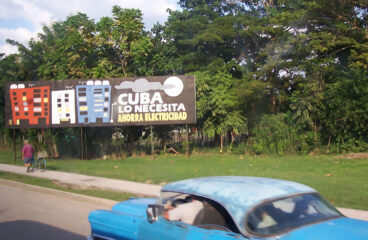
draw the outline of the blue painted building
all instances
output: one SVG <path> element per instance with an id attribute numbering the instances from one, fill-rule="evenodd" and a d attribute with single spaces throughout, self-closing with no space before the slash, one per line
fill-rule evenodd
<path id="1" fill-rule="evenodd" d="M 109 81 L 105 80 L 102 81 L 98 80 L 94 81 L 90 80 L 84 85 L 76 85 L 76 95 L 77 111 L 78 123 L 86 124 L 93 123 L 107 123 L 110 121 L 111 95 L 111 87 Z"/>

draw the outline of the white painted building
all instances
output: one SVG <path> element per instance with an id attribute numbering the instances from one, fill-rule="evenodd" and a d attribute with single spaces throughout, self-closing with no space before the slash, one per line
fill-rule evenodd
<path id="1" fill-rule="evenodd" d="M 60 124 L 64 122 L 67 122 L 71 124 L 75 124 L 76 120 L 75 105 L 75 90 L 60 90 L 58 91 L 52 91 L 52 124 Z"/>

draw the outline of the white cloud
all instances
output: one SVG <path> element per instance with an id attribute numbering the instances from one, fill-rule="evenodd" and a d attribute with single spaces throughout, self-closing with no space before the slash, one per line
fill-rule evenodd
<path id="1" fill-rule="evenodd" d="M 6 39 L 9 39 L 14 40 L 22 44 L 27 46 L 28 41 L 33 37 L 35 33 L 32 32 L 27 29 L 23 28 L 11 29 L 0 28 L 0 42 L 4 44 L 0 44 L 0 53 L 4 53 L 7 55 L 17 53 L 18 51 L 17 47 L 6 43 Z"/>
<path id="2" fill-rule="evenodd" d="M 20 42 L 24 44 L 28 42 L 31 37 L 36 37 L 38 33 L 42 31 L 42 26 L 46 25 L 50 26 L 54 21 L 63 21 L 69 16 L 73 15 L 79 12 L 87 14 L 89 18 L 93 19 L 97 22 L 102 16 L 112 16 L 111 10 L 114 5 L 118 5 L 124 8 L 133 8 L 140 9 L 143 14 L 143 20 L 145 24 L 146 30 L 150 30 L 152 26 L 158 22 L 163 24 L 168 17 L 167 8 L 174 10 L 178 9 L 177 0 L 96 0 L 67 0 L 61 1 L 39 0 L 1 0 L 0 19 L 10 19 L 21 18 L 30 23 L 34 29 L 27 29 L 20 27 L 15 29 L 5 28 L 0 29 L 0 53 L 7 49 L 11 49 L 11 47 L 5 45 L 4 41 L 9 38 Z"/>
<path id="3" fill-rule="evenodd" d="M 10 18 L 18 17 L 21 16 L 19 11 L 18 11 L 21 7 L 20 5 L 12 1 L 2 1 L 1 3 L 0 14 L 1 18 L 5 19 Z"/>
<path id="4" fill-rule="evenodd" d="M 5 53 L 7 55 L 13 54 L 18 52 L 18 51 L 17 47 L 9 45 L 10 44 L 3 44 L 5 45 L 0 45 L 0 53 Z"/>
<path id="5" fill-rule="evenodd" d="M 0 36 L 1 41 L 5 41 L 6 39 L 10 39 L 20 41 L 18 42 L 24 43 L 28 42 L 34 34 L 34 33 L 24 28 L 8 29 L 4 28 L 0 28 Z"/>
<path id="6" fill-rule="evenodd" d="M 39 32 L 42 28 L 42 25 L 51 23 L 53 19 L 53 14 L 50 12 L 44 9 L 39 5 L 35 2 L 30 0 L 11 0 L 13 4 L 13 8 L 7 10 L 10 12 L 13 12 L 15 16 L 19 17 L 23 17 L 27 21 L 31 22 L 35 32 Z"/>
<path id="7" fill-rule="evenodd" d="M 166 10 L 169 8 L 173 10 L 179 9 L 176 3 L 178 1 L 174 0 L 157 0 L 153 1 L 141 0 L 136 0 L 128 2 L 122 1 L 119 2 L 123 2 L 120 6 L 126 8 L 136 8 L 141 10 L 143 14 L 143 17 L 145 24 L 147 30 L 150 30 L 151 27 L 158 22 L 162 24 L 167 20 L 168 14 Z"/>

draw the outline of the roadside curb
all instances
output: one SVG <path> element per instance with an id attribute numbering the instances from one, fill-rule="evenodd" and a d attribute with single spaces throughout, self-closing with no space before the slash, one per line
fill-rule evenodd
<path id="1" fill-rule="evenodd" d="M 160 193 L 161 186 L 157 185 L 135 182 L 123 180 L 108 178 L 87 175 L 76 173 L 63 172 L 52 170 L 47 170 L 43 172 L 37 171 L 31 173 L 27 173 L 24 167 L 7 164 L 0 164 L 0 171 L 14 173 L 29 176 L 48 179 L 64 184 L 72 186 L 77 186 L 83 189 L 97 189 L 128 193 L 150 197 L 158 197 Z"/>
<path id="2" fill-rule="evenodd" d="M 350 218 L 353 218 L 361 220 L 368 221 L 368 211 L 352 209 L 342 208 L 337 208 L 342 214 Z"/>
<path id="3" fill-rule="evenodd" d="M 32 185 L 4 179 L 0 179 L 0 184 L 2 184 L 22 189 L 25 189 L 39 192 L 52 194 L 60 197 L 77 200 L 79 201 L 88 202 L 94 204 L 100 205 L 103 207 L 110 208 L 115 204 L 119 202 L 107 199 L 88 196 L 75 193 L 58 190 L 49 188 Z"/>

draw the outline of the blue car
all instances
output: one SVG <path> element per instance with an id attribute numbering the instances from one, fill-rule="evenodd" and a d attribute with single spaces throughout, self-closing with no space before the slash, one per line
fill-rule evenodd
<path id="1" fill-rule="evenodd" d="M 222 176 L 191 179 L 171 183 L 163 186 L 159 199 L 142 198 L 132 199 L 114 205 L 112 210 L 96 210 L 91 212 L 88 219 L 91 225 L 91 234 L 90 239 L 125 239 L 165 240 L 178 239 L 182 240 L 195 239 L 209 240 L 270 239 L 321 239 L 326 240 L 347 239 L 351 240 L 368 239 L 368 222 L 347 218 L 331 205 L 314 189 L 299 183 L 283 180 L 253 177 Z M 180 212 L 188 216 L 180 216 Z"/>

